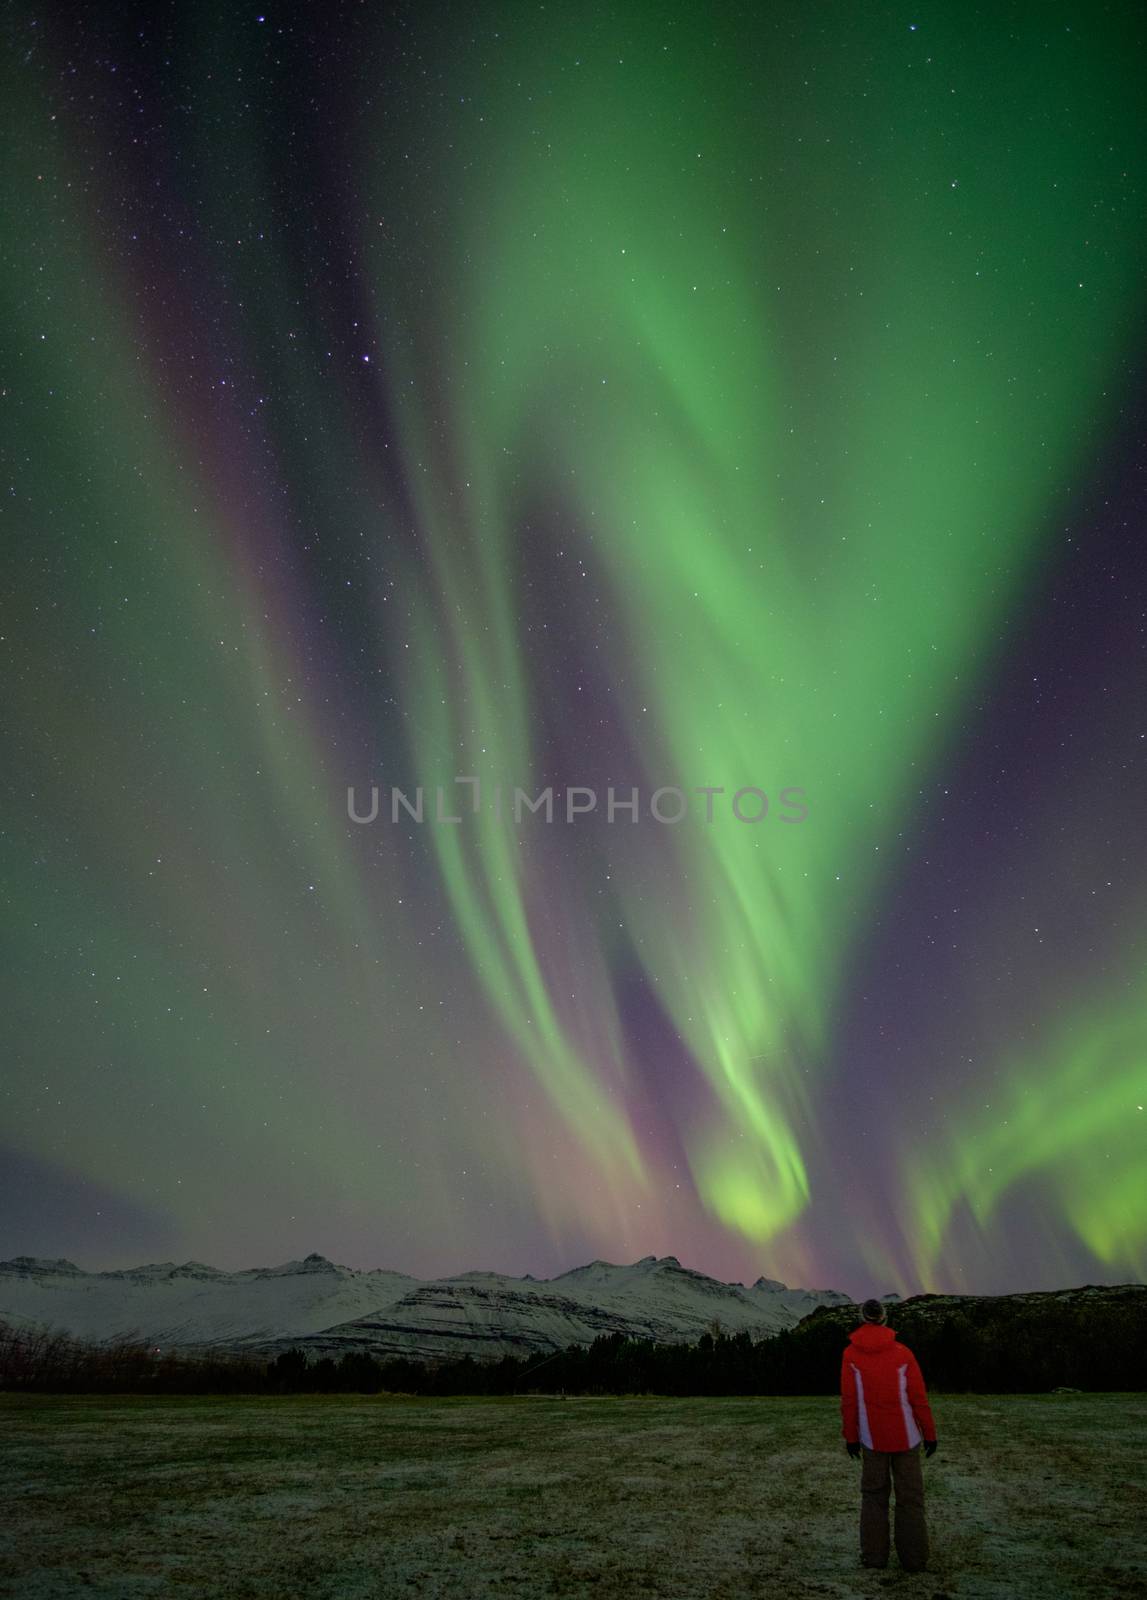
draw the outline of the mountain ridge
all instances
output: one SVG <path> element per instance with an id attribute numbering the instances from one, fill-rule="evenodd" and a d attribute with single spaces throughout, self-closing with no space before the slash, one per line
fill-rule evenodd
<path id="1" fill-rule="evenodd" d="M 473 1270 L 429 1280 L 381 1268 L 352 1269 L 313 1253 L 277 1266 L 226 1271 L 201 1262 L 160 1262 L 88 1273 L 69 1260 L 19 1256 L 0 1262 L 0 1320 L 59 1329 L 96 1342 L 136 1336 L 163 1347 L 218 1347 L 268 1351 L 302 1347 L 314 1356 L 351 1352 L 430 1358 L 475 1353 L 490 1357 L 526 1351 L 544 1353 L 606 1334 L 689 1343 L 714 1324 L 761 1338 L 788 1328 L 817 1307 L 852 1303 L 841 1291 L 795 1289 L 763 1276 L 750 1286 L 718 1280 L 682 1265 L 676 1256 L 647 1256 L 629 1265 L 596 1260 L 547 1279 Z"/>

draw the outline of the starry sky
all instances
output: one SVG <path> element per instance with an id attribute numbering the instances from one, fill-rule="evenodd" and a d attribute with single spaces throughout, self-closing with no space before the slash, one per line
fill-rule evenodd
<path id="1" fill-rule="evenodd" d="M 67 1256 L 90 1268 L 193 1257 L 231 1268 L 307 1254 L 430 1276 L 474 1267 L 547 1276 L 589 1259 L 670 1254 L 714 1276 L 877 1291 L 1021 1289 L 1141 1278 L 1147 1265 L 1147 829 L 1147 663 L 1144 14 L 1136 4 L 481 4 L 132 4 L 34 7 L 17 0 L 4 14 L 2 713 L 4 1003 L 0 1025 L 0 1252 Z"/>

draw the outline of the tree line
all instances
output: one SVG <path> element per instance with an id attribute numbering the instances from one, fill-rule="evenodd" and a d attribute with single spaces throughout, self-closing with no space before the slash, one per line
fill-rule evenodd
<path id="1" fill-rule="evenodd" d="M 499 1359 L 381 1357 L 355 1351 L 314 1360 L 301 1348 L 268 1357 L 253 1353 L 158 1349 L 142 1340 L 123 1339 L 95 1345 L 50 1330 L 0 1327 L 0 1388 L 79 1393 L 398 1393 L 430 1396 L 527 1394 L 802 1395 L 835 1393 L 847 1334 L 857 1321 L 855 1308 L 823 1308 L 793 1329 L 757 1340 L 745 1332 L 729 1334 L 716 1325 L 692 1344 L 663 1343 L 611 1334 L 549 1354 L 506 1355 Z M 1147 1345 L 1147 1288 L 1127 1288 L 932 1304 L 937 1297 L 921 1296 L 896 1308 L 893 1320 L 900 1338 L 916 1352 L 930 1387 L 951 1392 L 1040 1392 L 1059 1387 L 1129 1392 L 1146 1388 L 1141 1352 Z"/>

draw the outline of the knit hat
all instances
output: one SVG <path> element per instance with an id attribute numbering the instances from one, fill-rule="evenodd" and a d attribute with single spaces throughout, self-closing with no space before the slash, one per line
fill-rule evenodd
<path id="1" fill-rule="evenodd" d="M 861 1307 L 862 1318 L 866 1323 L 883 1324 L 886 1320 L 886 1310 L 882 1303 L 874 1298 L 868 1298 Z"/>

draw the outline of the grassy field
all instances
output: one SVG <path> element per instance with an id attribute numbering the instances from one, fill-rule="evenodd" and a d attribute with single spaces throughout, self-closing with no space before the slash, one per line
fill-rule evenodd
<path id="1" fill-rule="evenodd" d="M 31 1600 L 78 1596 L 245 1597 L 280 1600 L 406 1596 L 625 1597 L 850 1596 L 1055 1597 L 1147 1595 L 1147 1396 L 938 1397 L 941 1451 L 925 1468 L 934 1559 L 925 1575 L 862 1571 L 857 1562 L 858 1469 L 843 1453 L 832 1399 L 511 1398 L 433 1401 L 395 1397 L 177 1398 L 67 1398 L 0 1395 L 0 1594 Z"/>

